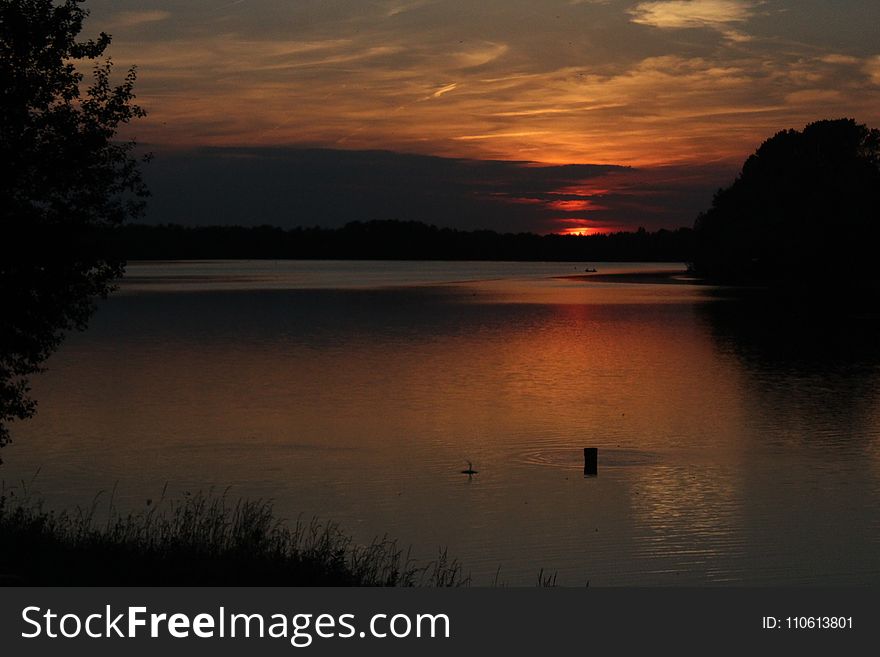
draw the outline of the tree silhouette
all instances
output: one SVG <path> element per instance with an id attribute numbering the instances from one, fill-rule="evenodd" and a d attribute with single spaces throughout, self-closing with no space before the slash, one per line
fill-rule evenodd
<path id="1" fill-rule="evenodd" d="M 125 264 L 107 255 L 100 239 L 105 230 L 141 213 L 147 192 L 140 175 L 133 143 L 115 140 L 119 126 L 146 114 L 133 101 L 134 69 L 129 70 L 120 85 L 111 84 L 112 62 L 104 56 L 111 37 L 103 32 L 95 40 L 77 41 L 88 12 L 80 6 L 83 0 L 68 0 L 56 6 L 51 0 L 0 0 L 0 193 L 0 447 L 9 440 L 8 422 L 32 416 L 36 403 L 28 397 L 28 376 L 40 370 L 45 359 L 58 347 L 66 331 L 84 328 L 98 298 L 108 294 Z M 76 63 L 91 59 L 94 67 L 92 82 L 86 89 Z"/>
<path id="2" fill-rule="evenodd" d="M 880 132 L 850 119 L 817 121 L 806 126 L 803 131 L 785 130 L 765 141 L 746 161 L 739 176 L 731 186 L 716 193 L 711 208 L 696 219 L 694 268 L 699 274 L 718 279 L 764 282 L 846 279 L 853 282 L 878 279 L 874 263 L 880 225 Z"/>

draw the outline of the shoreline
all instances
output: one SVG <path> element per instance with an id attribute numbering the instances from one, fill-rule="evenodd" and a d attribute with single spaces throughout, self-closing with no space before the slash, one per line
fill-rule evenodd
<path id="1" fill-rule="evenodd" d="M 651 284 L 700 285 L 713 285 L 707 281 L 692 276 L 684 270 L 658 270 L 654 271 L 609 273 L 589 273 L 555 276 L 554 279 L 589 282 Z"/>

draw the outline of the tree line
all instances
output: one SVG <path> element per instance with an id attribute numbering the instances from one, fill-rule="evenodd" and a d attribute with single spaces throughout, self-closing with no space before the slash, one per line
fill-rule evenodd
<path id="1" fill-rule="evenodd" d="M 689 262 L 693 247 L 693 232 L 690 228 L 650 231 L 641 228 L 636 231 L 579 236 L 573 235 L 522 233 L 500 233 L 489 230 L 463 230 L 443 228 L 414 221 L 381 220 L 365 222 L 355 221 L 339 228 L 303 227 L 284 229 L 273 226 L 213 226 L 193 227 L 169 224 L 159 225 L 130 224 L 116 227 L 103 235 L 107 248 L 123 260 L 226 259 L 340 259 L 547 261 L 628 261 Z"/>

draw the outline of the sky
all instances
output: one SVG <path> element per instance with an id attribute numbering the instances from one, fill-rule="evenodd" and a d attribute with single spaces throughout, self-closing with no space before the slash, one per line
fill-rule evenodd
<path id="1" fill-rule="evenodd" d="M 743 161 L 767 136 L 822 118 L 850 117 L 876 127 L 880 122 L 880 3 L 872 0 L 438 0 L 89 0 L 85 36 L 104 30 L 114 36 L 110 52 L 117 67 L 138 66 L 137 99 L 150 115 L 126 131 L 156 154 L 146 176 L 154 192 L 148 220 L 203 224 L 339 225 L 354 219 L 412 219 L 456 227 L 539 232 L 586 232 L 690 225 L 718 187 L 731 183 Z"/>

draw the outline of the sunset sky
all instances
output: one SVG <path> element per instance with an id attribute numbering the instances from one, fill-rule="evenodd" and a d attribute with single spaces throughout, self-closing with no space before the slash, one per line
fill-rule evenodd
<path id="1" fill-rule="evenodd" d="M 393 218 L 425 220 L 442 225 L 553 232 L 690 225 L 718 186 L 729 183 L 744 158 L 773 132 L 821 118 L 850 116 L 875 127 L 880 121 L 880 3 L 869 0 L 659 0 L 357 0 L 90 0 L 86 36 L 103 29 L 113 35 L 112 55 L 118 66 L 139 65 L 138 98 L 150 115 L 130 132 L 157 154 L 148 174 L 155 196 L 149 220 L 200 223 L 340 224 L 353 219 Z"/>

